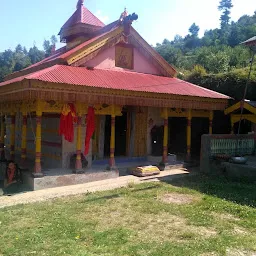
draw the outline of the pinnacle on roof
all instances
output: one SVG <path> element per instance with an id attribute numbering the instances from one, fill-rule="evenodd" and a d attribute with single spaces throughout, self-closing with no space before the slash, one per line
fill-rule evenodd
<path id="1" fill-rule="evenodd" d="M 72 26 L 76 24 L 81 23 L 99 27 L 103 27 L 106 25 L 101 21 L 93 14 L 83 5 L 84 1 L 85 0 L 78 0 L 77 7 L 76 11 L 73 14 L 63 26 L 62 28 L 64 28 Z"/>
<path id="2" fill-rule="evenodd" d="M 66 22 L 62 27 L 60 31 L 59 35 L 61 35 L 61 40 L 66 38 L 67 35 L 73 34 L 72 32 L 70 33 L 70 30 L 73 30 L 75 26 L 76 27 L 87 26 L 87 29 L 92 30 L 97 30 L 105 26 L 105 24 L 101 21 L 93 14 L 83 5 L 84 1 L 85 0 L 78 0 L 76 8 L 76 10 L 73 14 Z M 69 30 L 68 34 L 66 29 L 67 30 Z"/>
<path id="3" fill-rule="evenodd" d="M 78 0 L 77 7 L 77 9 L 82 6 L 83 6 L 84 2 L 84 0 Z"/>

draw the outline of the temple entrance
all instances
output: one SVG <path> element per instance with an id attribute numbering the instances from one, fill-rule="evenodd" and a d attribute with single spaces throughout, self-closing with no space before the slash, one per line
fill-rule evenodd
<path id="1" fill-rule="evenodd" d="M 239 134 L 247 134 L 251 132 L 252 132 L 252 123 L 250 121 L 246 120 L 242 120 L 241 123 L 240 130 Z M 234 134 L 238 134 L 239 124 L 239 122 L 238 122 L 234 124 Z"/>
<path id="2" fill-rule="evenodd" d="M 124 115 L 120 116 L 115 117 L 115 156 L 126 156 L 127 142 L 127 112 L 123 112 L 122 114 Z M 111 116 L 108 115 L 107 117 L 106 115 L 105 130 L 104 153 L 105 157 L 109 157 L 110 153 L 110 148 L 111 128 Z"/>
<path id="3" fill-rule="evenodd" d="M 191 156 L 196 159 L 200 156 L 201 146 L 201 136 L 204 134 L 209 134 L 209 119 L 207 118 L 202 118 L 194 117 L 193 119 L 192 117 L 191 130 L 192 128 L 191 137 Z"/>
<path id="4" fill-rule="evenodd" d="M 168 153 L 175 154 L 179 157 L 184 158 L 186 154 L 186 135 L 187 119 L 182 117 L 172 117 L 168 119 L 169 134 L 168 135 Z"/>

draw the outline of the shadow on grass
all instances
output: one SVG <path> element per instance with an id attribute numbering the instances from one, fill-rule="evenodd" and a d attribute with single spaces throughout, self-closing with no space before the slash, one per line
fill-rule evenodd
<path id="1" fill-rule="evenodd" d="M 203 193 L 209 195 L 237 203 L 237 204 L 250 206 L 252 207 L 256 207 L 256 184 L 246 182 L 242 181 L 240 182 L 227 180 L 224 176 L 208 176 L 198 173 L 197 175 L 189 176 L 185 177 L 181 179 L 168 180 L 167 178 L 159 178 L 160 181 L 178 187 L 183 187 L 195 190 Z"/>
<path id="2" fill-rule="evenodd" d="M 119 198 L 127 193 L 125 191 L 121 192 L 120 191 L 117 193 L 113 194 L 100 197 L 86 198 L 85 201 L 87 202 L 91 202 L 103 200 L 109 200 L 117 198 Z M 134 187 L 130 188 L 129 193 L 137 193 L 137 192 L 149 190 L 158 188 L 160 186 L 158 185 L 153 185 L 143 188 L 138 188 Z"/>

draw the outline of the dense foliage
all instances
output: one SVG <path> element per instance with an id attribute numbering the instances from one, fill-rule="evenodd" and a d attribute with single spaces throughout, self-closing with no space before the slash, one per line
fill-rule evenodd
<path id="1" fill-rule="evenodd" d="M 244 15 L 236 22 L 232 21 L 230 24 L 230 11 L 233 5 L 231 0 L 221 0 L 218 9 L 222 12 L 220 18 L 220 28 L 212 29 L 205 32 L 202 38 L 197 37 L 200 29 L 194 22 L 189 29 L 189 34 L 183 38 L 177 34 L 172 41 L 165 39 L 161 44 L 157 44 L 155 48 L 163 57 L 179 71 L 179 77 L 189 81 L 231 96 L 238 99 L 242 98 L 244 89 L 248 74 L 248 67 L 252 56 L 250 51 L 247 47 L 240 45 L 240 43 L 256 35 L 256 10 L 252 16 Z M 252 79 L 248 93 L 247 98 L 256 100 L 256 93 L 255 89 L 256 79 L 256 66 L 253 70 Z"/>
<path id="2" fill-rule="evenodd" d="M 22 47 L 19 43 L 15 49 L 14 51 L 13 51 L 9 49 L 4 51 L 5 52 L 0 52 L 0 81 L 3 81 L 4 77 L 10 73 L 18 71 L 27 67 L 30 65 L 35 63 L 50 55 L 52 47 L 56 42 L 57 40 L 55 36 L 52 36 L 50 42 L 49 40 L 45 40 L 43 45 L 44 49 L 45 50 L 39 50 L 35 45 L 29 49 L 29 51 L 24 47 Z"/>

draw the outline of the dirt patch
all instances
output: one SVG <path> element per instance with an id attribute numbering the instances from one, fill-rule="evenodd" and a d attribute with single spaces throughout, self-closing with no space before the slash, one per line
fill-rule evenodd
<path id="1" fill-rule="evenodd" d="M 213 213 L 212 215 L 217 218 L 221 220 L 230 221 L 240 221 L 240 220 L 239 218 L 227 213 L 228 214 L 223 214 Z"/>
<path id="2" fill-rule="evenodd" d="M 233 232 L 235 234 L 240 235 L 244 235 L 248 234 L 246 230 L 240 227 L 236 226 L 235 225 Z M 256 254 L 254 255 L 256 256 Z"/>
<path id="3" fill-rule="evenodd" d="M 171 204 L 177 204 L 181 205 L 184 204 L 188 204 L 193 203 L 199 200 L 200 199 L 196 197 L 191 195 L 176 193 L 167 193 L 169 194 L 162 195 L 159 199 L 163 202 Z"/>
<path id="4" fill-rule="evenodd" d="M 225 255 L 230 256 L 256 256 L 256 252 L 243 250 L 235 249 L 228 249 L 227 252 L 227 254 Z"/>
<path id="5" fill-rule="evenodd" d="M 219 255 L 214 252 L 210 252 L 206 253 L 200 254 L 200 256 L 215 256 Z"/>

